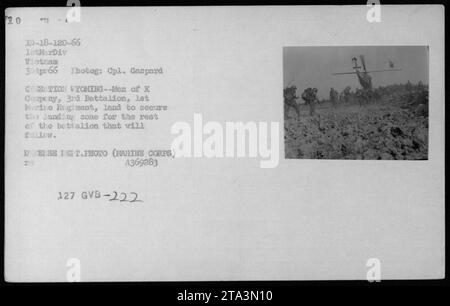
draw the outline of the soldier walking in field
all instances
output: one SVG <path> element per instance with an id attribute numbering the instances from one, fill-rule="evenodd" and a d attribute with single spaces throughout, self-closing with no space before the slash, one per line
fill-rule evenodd
<path id="1" fill-rule="evenodd" d="M 315 115 L 315 106 L 317 98 L 317 88 L 306 88 L 302 95 L 302 98 L 305 102 L 305 104 L 309 105 L 310 113 L 311 117 Z"/>
<path id="2" fill-rule="evenodd" d="M 295 86 L 291 86 L 293 87 L 288 87 L 284 89 L 284 102 L 285 110 L 284 108 L 285 114 L 285 119 L 289 118 L 288 117 L 289 110 L 292 108 L 295 110 L 298 118 L 300 117 L 300 107 L 297 103 L 296 101 L 298 98 L 296 95 L 296 91 L 297 87 Z"/>
<path id="3" fill-rule="evenodd" d="M 330 91 L 330 100 L 333 107 L 336 107 L 336 105 L 338 98 L 338 92 L 333 88 L 331 88 Z"/>
<path id="4" fill-rule="evenodd" d="M 348 86 L 341 92 L 340 97 L 340 102 L 348 103 L 347 102 L 349 101 L 351 94 L 351 88 Z"/>

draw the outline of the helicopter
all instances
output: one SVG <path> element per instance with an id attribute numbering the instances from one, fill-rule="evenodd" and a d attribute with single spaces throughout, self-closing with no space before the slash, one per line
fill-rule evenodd
<path id="1" fill-rule="evenodd" d="M 352 72 L 348 72 L 334 73 L 331 75 L 337 75 L 356 74 L 358 78 L 358 80 L 363 89 L 367 90 L 371 90 L 372 88 L 372 81 L 371 77 L 369 73 L 379 72 L 396 71 L 401 71 L 401 69 L 396 69 L 394 68 L 394 64 L 390 59 L 389 61 L 389 65 L 390 69 L 375 70 L 367 71 L 365 61 L 365 59 L 363 55 L 359 55 L 360 58 L 362 66 L 358 66 L 358 59 L 355 57 L 352 58 L 353 67 L 354 71 Z M 361 71 L 361 67 L 362 69 L 364 71 Z"/>

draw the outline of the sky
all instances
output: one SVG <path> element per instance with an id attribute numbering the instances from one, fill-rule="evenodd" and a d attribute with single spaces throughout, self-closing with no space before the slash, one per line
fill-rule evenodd
<path id="1" fill-rule="evenodd" d="M 347 86 L 351 86 L 352 90 L 361 87 L 355 75 L 332 75 L 332 73 L 353 71 L 351 57 L 358 57 L 358 65 L 361 65 L 359 55 L 364 55 L 367 70 L 389 69 L 389 59 L 394 63 L 394 68 L 403 70 L 394 72 L 378 72 L 371 74 L 373 87 L 383 86 L 395 83 L 406 83 L 408 80 L 413 83 L 423 82 L 428 85 L 428 46 L 321 46 L 319 47 L 283 47 L 283 59 L 284 87 L 291 85 L 297 85 L 297 96 L 300 96 L 304 89 L 311 87 L 318 87 L 318 95 L 320 99 L 329 97 L 330 88 L 333 87 L 340 92 Z"/>

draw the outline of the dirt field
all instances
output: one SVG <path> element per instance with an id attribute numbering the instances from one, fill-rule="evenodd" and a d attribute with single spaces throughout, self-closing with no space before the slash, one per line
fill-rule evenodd
<path id="1" fill-rule="evenodd" d="M 400 102 L 396 103 L 392 101 L 380 100 L 361 107 L 356 103 L 339 103 L 337 108 L 333 108 L 329 102 L 317 105 L 315 117 L 309 116 L 309 107 L 301 104 L 301 115 L 298 119 L 294 111 L 289 113 L 284 125 L 285 153 L 285 158 L 316 159 L 344 159 L 395 160 L 422 160 L 428 158 L 428 115 L 415 110 L 402 108 Z"/>

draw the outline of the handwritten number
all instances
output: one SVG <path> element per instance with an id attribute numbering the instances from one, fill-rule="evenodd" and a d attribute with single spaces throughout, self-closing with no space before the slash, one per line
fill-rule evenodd
<path id="1" fill-rule="evenodd" d="M 114 196 L 111 200 L 110 198 L 110 201 L 114 201 L 117 200 L 117 193 L 118 192 L 114 191 L 113 190 Z"/>
<path id="2" fill-rule="evenodd" d="M 138 196 L 139 195 L 135 192 L 131 192 L 129 193 L 135 195 L 134 199 L 130 201 L 130 203 L 137 202 L 144 202 L 141 200 L 137 200 Z"/>
<path id="3" fill-rule="evenodd" d="M 121 195 L 124 195 L 124 198 L 119 201 L 121 202 L 126 202 L 127 195 L 125 194 L 127 193 L 121 193 Z"/>

